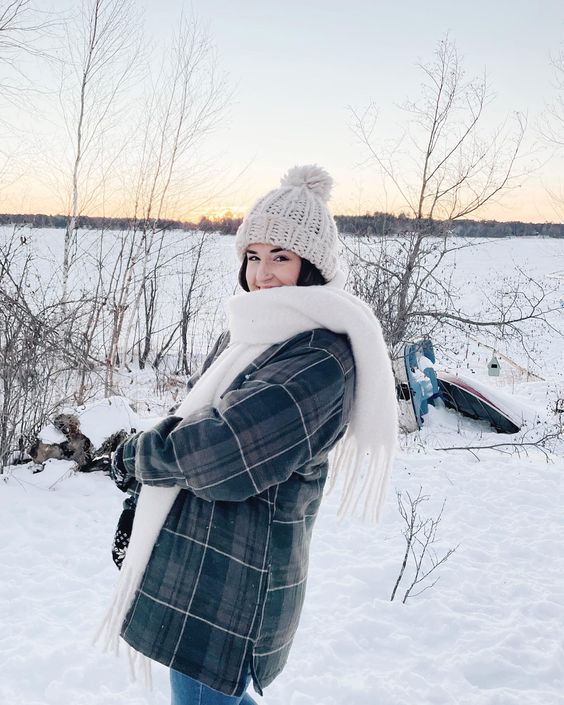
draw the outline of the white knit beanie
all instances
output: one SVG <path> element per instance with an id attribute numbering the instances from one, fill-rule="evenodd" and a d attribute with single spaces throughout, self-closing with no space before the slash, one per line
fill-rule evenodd
<path id="1" fill-rule="evenodd" d="M 246 248 L 253 243 L 268 243 L 288 249 L 309 261 L 316 266 L 327 281 L 332 280 L 338 269 L 338 234 L 336 224 L 327 207 L 333 181 L 330 175 L 322 168 L 316 165 L 294 166 L 282 179 L 280 187 L 269 192 L 256 203 L 248 213 L 238 229 L 235 242 L 237 254 L 240 260 L 244 260 Z"/>

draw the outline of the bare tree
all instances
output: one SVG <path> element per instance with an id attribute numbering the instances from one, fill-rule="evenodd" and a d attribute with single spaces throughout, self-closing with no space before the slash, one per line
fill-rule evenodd
<path id="1" fill-rule="evenodd" d="M 135 27 L 132 0 L 83 0 L 80 19 L 68 29 L 71 78 L 65 75 L 64 84 L 72 80 L 73 87 L 69 97 L 65 92 L 61 92 L 61 103 L 67 129 L 72 145 L 72 156 L 67 224 L 65 233 L 63 261 L 63 302 L 68 295 L 69 275 L 72 259 L 72 252 L 79 216 L 85 206 L 92 203 L 102 183 L 112 160 L 116 159 L 123 145 L 119 146 L 108 164 L 102 163 L 101 139 L 112 126 L 112 121 L 118 108 L 117 99 L 133 69 L 137 52 L 137 35 Z"/>
<path id="2" fill-rule="evenodd" d="M 108 298 L 107 287 L 107 272 L 108 260 L 107 251 L 104 247 L 107 236 L 103 229 L 97 232 L 97 241 L 93 256 L 85 256 L 85 260 L 92 269 L 93 273 L 93 281 L 84 281 L 86 290 L 80 291 L 79 296 L 82 301 L 83 316 L 80 331 L 82 354 L 80 364 L 76 370 L 78 378 L 74 395 L 74 404 L 83 405 L 94 391 L 99 378 L 104 376 L 100 374 L 100 368 L 104 369 L 104 361 L 103 346 Z"/>
<path id="3" fill-rule="evenodd" d="M 36 9 L 30 0 L 0 0 L 0 126 L 2 126 L 2 144 L 6 138 L 7 146 L 0 144 L 0 194 L 21 177 L 20 153 L 26 149 L 26 145 L 14 142 L 18 136 L 24 142 L 21 125 L 14 119 L 14 106 L 19 110 L 30 112 L 30 103 L 37 88 L 29 78 L 25 63 L 25 59 L 50 58 L 42 40 L 48 35 L 56 22 L 51 16 Z"/>
<path id="4" fill-rule="evenodd" d="M 445 257 L 457 247 L 451 243 L 452 226 L 455 221 L 479 210 L 509 187 L 524 132 L 524 119 L 517 114 L 513 133 L 504 123 L 487 139 L 481 135 L 482 118 L 489 101 L 488 85 L 485 78 L 467 79 L 454 44 L 447 38 L 439 43 L 433 63 L 419 65 L 424 81 L 420 98 L 405 105 L 403 110 L 408 119 L 405 135 L 394 148 L 379 147 L 373 139 L 378 115 L 374 104 L 361 114 L 353 110 L 353 128 L 367 152 L 369 160 L 375 164 L 387 183 L 400 199 L 402 210 L 412 215 L 409 226 L 404 233 L 395 233 L 365 242 L 357 252 L 351 274 L 351 283 L 354 290 L 371 304 L 383 322 L 388 343 L 394 356 L 412 332 L 426 325 L 428 331 L 436 321 L 462 321 L 469 317 L 455 308 L 449 280 L 441 270 Z M 401 149 L 411 154 L 411 161 L 402 157 Z M 509 315 L 506 324 L 513 320 Z"/>
<path id="5" fill-rule="evenodd" d="M 552 59 L 552 63 L 554 82 L 554 96 L 547 108 L 540 127 L 540 132 L 544 142 L 553 150 L 552 159 L 561 159 L 564 154 L 564 43 L 557 54 Z M 556 181 L 553 177 L 553 182 L 545 187 L 556 210 L 560 215 L 564 215 L 564 182 L 560 179 Z"/>
<path id="6" fill-rule="evenodd" d="M 402 207 L 410 212 L 415 220 L 433 223 L 438 220 L 449 223 L 477 211 L 508 186 L 524 131 L 523 117 L 517 116 L 517 129 L 512 136 L 507 134 L 503 124 L 486 140 L 480 133 L 481 124 L 489 99 L 489 88 L 485 77 L 467 79 L 455 46 L 447 37 L 439 42 L 434 61 L 429 64 L 418 64 L 424 78 L 420 100 L 406 103 L 403 109 L 409 116 L 406 138 L 409 150 L 413 155 L 413 168 L 399 163 L 397 146 L 391 150 L 381 149 L 373 143 L 373 134 L 377 119 L 377 110 L 373 104 L 362 114 L 352 111 L 354 120 L 353 127 L 369 154 L 396 190 L 403 202 Z"/>
<path id="7" fill-rule="evenodd" d="M 194 17 L 181 15 L 178 30 L 165 52 L 160 73 L 155 77 L 151 77 L 153 86 L 146 100 L 145 122 L 138 131 L 141 141 L 136 150 L 141 157 L 135 168 L 133 201 L 135 205 L 133 215 L 140 228 L 146 229 L 166 216 L 168 210 L 172 207 L 178 208 L 178 200 L 186 197 L 186 191 L 202 168 L 197 149 L 205 136 L 213 130 L 222 116 L 229 97 L 224 78 L 218 72 L 214 48 L 208 35 L 203 31 Z"/>
<path id="8" fill-rule="evenodd" d="M 107 360 L 108 376 L 106 387 L 111 389 L 113 372 L 119 357 L 123 360 L 135 344 L 134 338 L 143 340 L 138 362 L 143 365 L 155 354 L 153 337 L 159 308 L 159 280 L 157 275 L 170 257 L 164 247 L 167 232 L 161 223 L 172 208 L 178 208 L 178 199 L 190 193 L 190 187 L 204 170 L 197 151 L 203 139 L 213 130 L 222 116 L 229 97 L 224 79 L 218 72 L 214 51 L 210 39 L 193 17 L 182 16 L 178 31 L 166 53 L 160 75 L 153 82 L 153 89 L 148 99 L 144 125 L 138 130 L 141 140 L 135 152 L 140 158 L 134 169 L 133 217 L 131 223 L 131 243 L 123 270 L 123 286 L 116 311 L 115 327 Z M 158 363 L 163 355 L 162 347 L 154 358 Z"/>
<path id="9" fill-rule="evenodd" d="M 564 147 L 564 44 L 560 49 L 556 56 L 553 57 L 552 62 L 555 87 L 555 96 L 548 108 L 547 114 L 547 119 L 542 127 L 541 131 L 546 140 L 559 148 Z"/>
<path id="10" fill-rule="evenodd" d="M 45 54 L 37 42 L 54 23 L 52 20 L 41 18 L 33 6 L 30 0 L 0 0 L 0 65 L 3 69 L 3 73 L 0 90 L 4 98 L 16 99 L 22 90 L 21 79 L 25 77 L 21 67 L 21 57 L 27 55 L 36 56 Z M 7 76 L 11 73 L 18 77 L 18 82 L 12 83 Z"/>

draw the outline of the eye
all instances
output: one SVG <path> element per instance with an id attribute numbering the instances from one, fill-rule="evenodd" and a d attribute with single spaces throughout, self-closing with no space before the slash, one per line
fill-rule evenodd
<path id="1" fill-rule="evenodd" d="M 257 255 L 247 253 L 247 261 L 258 261 L 259 259 Z"/>
<path id="2" fill-rule="evenodd" d="M 287 256 L 283 255 L 278 255 L 275 259 L 275 261 L 289 261 L 289 259 Z"/>

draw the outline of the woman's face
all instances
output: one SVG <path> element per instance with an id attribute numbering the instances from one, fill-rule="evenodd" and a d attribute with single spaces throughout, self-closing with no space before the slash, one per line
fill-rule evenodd
<path id="1" fill-rule="evenodd" d="M 296 286 L 301 268 L 301 258 L 293 252 L 271 244 L 261 243 L 253 243 L 246 248 L 246 280 L 250 291 L 285 286 Z"/>

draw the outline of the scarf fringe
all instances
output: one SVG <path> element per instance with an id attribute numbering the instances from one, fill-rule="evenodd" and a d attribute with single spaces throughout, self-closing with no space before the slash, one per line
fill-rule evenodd
<path id="1" fill-rule="evenodd" d="M 143 654 L 137 651 L 131 646 L 127 645 L 127 652 L 131 677 L 134 682 L 137 678 L 137 671 L 139 670 L 142 674 L 145 687 L 149 690 L 152 690 L 153 686 L 151 664 L 151 660 Z"/>
<path id="2" fill-rule="evenodd" d="M 131 568 L 125 565 L 125 560 L 112 601 L 92 641 L 94 646 L 101 640 L 103 651 L 120 655 L 121 628 L 131 604 L 132 597 L 135 593 L 140 581 L 140 576 Z M 142 674 L 145 687 L 152 691 L 152 676 L 150 659 L 126 643 L 125 648 L 128 659 L 130 674 L 133 681 L 137 680 L 138 673 Z"/>
<path id="3" fill-rule="evenodd" d="M 93 642 L 95 644 L 101 641 L 103 650 L 119 654 L 120 634 L 122 625 L 131 604 L 131 598 L 138 586 L 139 578 L 132 569 L 127 566 L 124 561 L 119 577 L 115 592 L 112 599 L 112 602 L 103 619 L 95 635 Z"/>
<path id="4" fill-rule="evenodd" d="M 348 430 L 345 436 L 332 452 L 330 467 L 330 474 L 327 487 L 327 495 L 334 490 L 337 480 L 342 481 L 342 485 L 337 516 L 341 519 L 348 517 L 355 517 L 372 524 L 376 524 L 380 521 L 386 496 L 389 478 L 394 456 L 383 445 L 378 449 L 365 450 L 361 449 Z"/>

